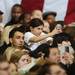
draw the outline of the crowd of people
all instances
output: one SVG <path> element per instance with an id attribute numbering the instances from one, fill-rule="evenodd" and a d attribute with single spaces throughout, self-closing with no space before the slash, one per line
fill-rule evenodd
<path id="1" fill-rule="evenodd" d="M 0 9 L 0 75 L 75 75 L 75 40 L 75 29 L 74 25 L 70 24 L 72 26 L 64 25 L 64 21 L 59 20 L 58 22 L 56 19 L 57 13 L 54 11 L 43 12 L 37 9 L 33 11 L 32 12 L 32 13 L 27 12 L 23 12 L 22 6 L 19 4 L 15 4 L 11 9 L 11 18 L 7 24 L 3 25 L 2 23 L 3 19 L 3 14 L 4 14 Z"/>

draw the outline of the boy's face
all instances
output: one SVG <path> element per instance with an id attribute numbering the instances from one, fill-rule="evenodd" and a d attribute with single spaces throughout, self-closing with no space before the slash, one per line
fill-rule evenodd
<path id="1" fill-rule="evenodd" d="M 43 25 L 40 26 L 36 27 L 35 27 L 31 29 L 31 31 L 34 35 L 39 36 L 40 36 L 41 32 L 42 34 L 43 29 Z"/>
<path id="2" fill-rule="evenodd" d="M 56 63 L 60 62 L 60 57 L 58 48 L 52 48 L 48 51 L 50 51 L 50 53 L 48 57 L 47 58 L 48 61 L 51 62 Z"/>
<path id="3" fill-rule="evenodd" d="M 12 39 L 11 37 L 10 40 L 11 44 L 15 47 L 19 47 L 17 48 L 22 47 L 23 47 L 24 43 L 24 34 L 18 31 L 17 32 L 16 31 L 14 35 Z"/>

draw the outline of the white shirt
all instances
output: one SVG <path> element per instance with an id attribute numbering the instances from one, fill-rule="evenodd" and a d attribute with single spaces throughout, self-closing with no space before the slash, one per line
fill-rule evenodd
<path id="1" fill-rule="evenodd" d="M 30 47 L 31 51 L 34 51 L 40 44 L 41 46 L 41 43 L 42 41 L 35 43 L 29 41 L 31 38 L 35 36 L 34 34 L 30 32 L 26 32 L 24 36 L 24 40 Z M 41 33 L 41 35 L 47 35 L 45 33 Z M 51 37 L 49 37 L 50 39 L 51 41 Z M 48 42 L 48 39 L 47 40 Z"/>

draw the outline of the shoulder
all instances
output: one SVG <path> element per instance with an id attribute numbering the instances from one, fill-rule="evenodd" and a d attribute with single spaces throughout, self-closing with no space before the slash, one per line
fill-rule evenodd
<path id="1" fill-rule="evenodd" d="M 26 32 L 25 35 L 34 35 L 30 32 Z"/>

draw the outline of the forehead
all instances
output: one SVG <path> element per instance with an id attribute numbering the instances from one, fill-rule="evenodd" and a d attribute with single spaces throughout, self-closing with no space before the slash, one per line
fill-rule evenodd
<path id="1" fill-rule="evenodd" d="M 22 11 L 22 8 L 17 6 L 13 8 L 13 12 L 15 12 Z"/>
<path id="2" fill-rule="evenodd" d="M 14 37 L 17 36 L 22 36 L 23 38 L 24 34 L 21 32 L 17 31 L 14 33 Z"/>
<path id="3" fill-rule="evenodd" d="M 22 54 L 21 59 L 28 57 L 30 56 L 27 54 L 23 55 Z"/>
<path id="4" fill-rule="evenodd" d="M 61 70 L 62 68 L 58 65 L 53 65 L 50 67 L 51 71 L 55 72 Z"/>
<path id="5" fill-rule="evenodd" d="M 43 25 L 38 26 L 33 28 L 40 29 L 38 28 L 43 28 Z"/>
<path id="6" fill-rule="evenodd" d="M 59 49 L 57 48 L 49 48 L 49 51 L 52 52 L 59 52 Z"/>
<path id="7" fill-rule="evenodd" d="M 46 20 L 44 23 L 45 27 L 47 24 L 49 27 L 49 24 Z"/>
<path id="8" fill-rule="evenodd" d="M 41 14 L 43 13 L 39 10 L 36 10 L 32 13 L 35 14 Z"/>
<path id="9" fill-rule="evenodd" d="M 48 15 L 47 18 L 55 18 L 55 16 L 53 15 Z"/>
<path id="10" fill-rule="evenodd" d="M 41 25 L 36 28 L 43 28 L 43 25 Z"/>

